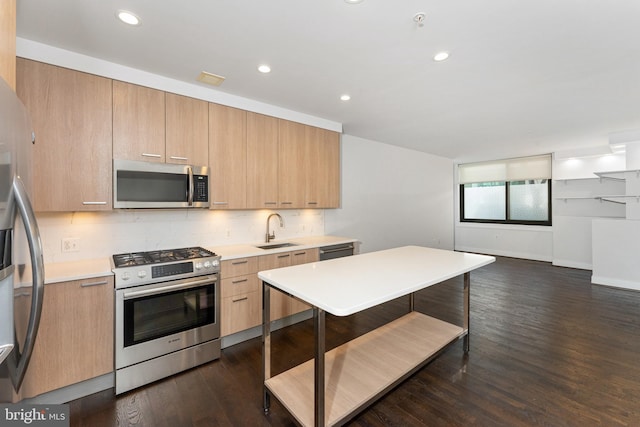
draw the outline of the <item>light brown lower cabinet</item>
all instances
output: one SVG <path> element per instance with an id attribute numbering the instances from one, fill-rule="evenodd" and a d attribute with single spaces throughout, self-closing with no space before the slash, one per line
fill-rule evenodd
<path id="1" fill-rule="evenodd" d="M 28 398 L 112 372 L 114 368 L 113 350 L 114 342 L 114 288 L 113 275 L 45 285 L 44 301 L 40 325 L 30 364 L 21 391 L 21 398 Z"/>
<path id="2" fill-rule="evenodd" d="M 221 336 L 225 336 L 260 325 L 262 321 L 262 284 L 257 275 L 259 271 L 318 261 L 319 257 L 319 248 L 309 249 L 222 261 L 221 268 Z M 270 310 L 271 320 L 276 320 L 308 309 L 311 307 L 272 288 L 270 295 Z"/>
<path id="3" fill-rule="evenodd" d="M 319 248 L 309 249 L 297 251 L 292 251 L 292 265 L 295 265 L 308 263 L 315 262 L 319 260 Z M 289 315 L 295 314 L 309 309 L 311 308 L 311 306 L 297 299 L 289 297 Z"/>
<path id="4" fill-rule="evenodd" d="M 319 249 L 316 248 L 259 256 L 259 271 L 296 265 L 311 262 L 316 262 L 319 258 Z M 274 320 L 288 316 L 309 309 L 310 306 L 294 298 L 290 297 L 279 291 L 272 289 L 270 296 L 270 309 L 271 319 Z"/>
<path id="5" fill-rule="evenodd" d="M 222 261 L 221 268 L 221 336 L 226 336 L 261 324 L 262 304 L 261 284 L 257 277 L 258 265 L 257 257 L 246 258 Z"/>

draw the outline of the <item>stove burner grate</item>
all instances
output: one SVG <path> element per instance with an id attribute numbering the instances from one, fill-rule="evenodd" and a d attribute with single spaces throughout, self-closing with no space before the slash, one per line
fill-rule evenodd
<path id="1" fill-rule="evenodd" d="M 189 247 L 184 248 L 144 252 L 126 253 L 113 255 L 114 263 L 116 267 L 126 267 L 144 265 L 154 264 L 201 258 L 214 256 L 217 254 L 200 247 Z"/>

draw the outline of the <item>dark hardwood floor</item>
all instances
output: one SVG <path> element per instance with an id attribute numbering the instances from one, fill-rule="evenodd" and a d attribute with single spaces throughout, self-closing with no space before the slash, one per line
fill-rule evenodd
<path id="1" fill-rule="evenodd" d="M 471 349 L 468 355 L 463 354 L 461 341 L 456 343 L 432 362 L 353 419 L 348 425 L 355 426 L 640 426 L 640 292 L 590 285 L 590 271 L 554 267 L 547 263 L 498 257 L 497 262 L 471 273 Z M 263 415 L 261 392 L 261 343 L 259 338 L 223 350 L 221 359 L 117 397 L 109 390 L 70 403 L 71 426 L 295 426 L 285 409 L 273 399 L 270 415 Z M 327 316 L 327 350 L 402 315 L 407 311 L 408 297 L 344 318 Z M 273 333 L 273 372 L 277 373 L 310 358 L 313 351 L 313 326 L 310 320 Z M 416 299 L 416 309 L 442 319 L 462 324 L 462 278 L 457 278 L 420 292 Z"/>

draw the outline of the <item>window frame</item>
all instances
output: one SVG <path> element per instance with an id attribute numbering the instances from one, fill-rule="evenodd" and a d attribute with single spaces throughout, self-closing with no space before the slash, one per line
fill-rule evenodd
<path id="1" fill-rule="evenodd" d="M 465 202 L 464 197 L 464 188 L 465 184 L 459 184 L 460 216 L 460 222 L 471 223 L 503 224 L 514 225 L 552 226 L 552 180 L 549 178 L 543 178 L 547 180 L 547 208 L 548 220 L 544 221 L 530 220 L 516 220 L 510 219 L 510 188 L 511 182 L 515 182 L 524 181 L 521 179 L 510 181 L 491 181 L 494 182 L 505 182 L 505 220 L 485 219 L 465 218 L 464 213 Z"/>

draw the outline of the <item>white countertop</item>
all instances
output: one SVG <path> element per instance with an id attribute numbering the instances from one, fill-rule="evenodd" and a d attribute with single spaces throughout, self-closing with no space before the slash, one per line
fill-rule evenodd
<path id="1" fill-rule="evenodd" d="M 206 247 L 210 250 L 221 256 L 222 260 L 242 258 L 252 256 L 258 256 L 304 249 L 340 244 L 357 242 L 357 239 L 334 236 L 310 236 L 298 238 L 277 240 L 273 240 L 268 244 L 275 244 L 283 242 L 294 243 L 296 246 L 291 246 L 266 250 L 257 248 L 256 245 L 265 245 L 266 243 L 262 242 L 258 242 L 251 244 L 240 244 L 224 246 L 220 246 Z"/>
<path id="2" fill-rule="evenodd" d="M 257 242 L 253 244 L 241 244 L 222 246 L 206 247 L 210 250 L 221 256 L 223 260 L 270 254 L 337 244 L 357 242 L 357 239 L 332 236 L 311 236 L 286 240 L 297 245 L 275 249 L 265 250 L 254 247 L 265 243 Z M 111 257 L 45 264 L 45 284 L 49 284 L 75 280 L 79 280 L 110 275 L 112 274 Z M 269 243 L 278 243 L 285 240 L 274 240 Z"/>
<path id="3" fill-rule="evenodd" d="M 67 281 L 84 279 L 112 275 L 110 258 L 100 258 L 98 259 L 82 260 L 66 262 L 54 263 L 45 264 L 45 284 L 57 283 Z"/>
<path id="4" fill-rule="evenodd" d="M 340 316 L 346 316 L 419 290 L 494 262 L 495 258 L 491 256 L 473 254 L 415 246 L 407 246 L 330 260 L 258 272 L 259 278 L 279 289 L 329 313 Z"/>

